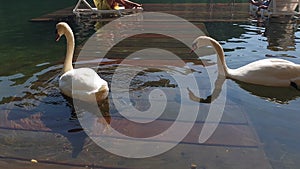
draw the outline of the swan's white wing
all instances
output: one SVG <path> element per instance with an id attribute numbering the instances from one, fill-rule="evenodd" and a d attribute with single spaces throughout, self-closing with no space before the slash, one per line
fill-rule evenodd
<path id="1" fill-rule="evenodd" d="M 74 69 L 63 74 L 60 78 L 59 82 L 59 86 L 63 93 L 70 97 L 72 96 L 72 92 L 74 98 L 80 97 L 80 95 L 90 95 L 95 93 L 99 91 L 103 86 L 107 87 L 107 82 L 99 77 L 99 76 L 93 69 L 87 68 L 80 68 L 78 69 Z"/>
<path id="2" fill-rule="evenodd" d="M 250 83 L 271 86 L 289 86 L 291 78 L 292 79 L 300 76 L 300 66 L 292 62 L 286 60 L 280 59 L 262 59 L 264 60 L 260 60 L 256 61 L 244 66 L 237 69 L 231 70 L 232 78 L 242 81 Z"/>

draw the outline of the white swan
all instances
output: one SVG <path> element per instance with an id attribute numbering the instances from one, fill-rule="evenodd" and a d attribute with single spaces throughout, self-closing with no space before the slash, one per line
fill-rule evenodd
<path id="1" fill-rule="evenodd" d="M 75 44 L 74 40 L 74 36 L 72 31 L 68 24 L 63 22 L 61 22 L 56 25 L 56 29 L 57 33 L 56 41 L 60 41 L 59 40 L 61 36 L 65 35 L 67 42 L 67 50 L 63 68 L 62 73 L 63 73 L 59 79 L 59 87 L 62 93 L 67 96 L 76 99 L 84 101 L 89 101 L 87 102 L 95 101 L 95 95 L 98 102 L 99 101 L 104 100 L 108 95 L 109 90 L 107 82 L 101 78 L 99 76 L 93 69 L 87 68 L 83 68 L 73 69 L 72 62 Z"/>
<path id="2" fill-rule="evenodd" d="M 231 69 L 227 67 L 226 63 L 223 49 L 221 45 L 217 41 L 212 38 L 205 36 L 201 36 L 194 40 L 192 47 L 192 51 L 196 50 L 198 47 L 205 46 L 213 46 L 219 58 L 217 63 L 219 68 L 223 68 L 226 77 L 229 78 L 244 82 L 258 85 L 280 87 L 287 87 L 292 86 L 299 90 L 300 84 L 300 65 L 286 60 L 280 59 L 264 59 L 253 62 L 239 68 L 235 69 Z"/>

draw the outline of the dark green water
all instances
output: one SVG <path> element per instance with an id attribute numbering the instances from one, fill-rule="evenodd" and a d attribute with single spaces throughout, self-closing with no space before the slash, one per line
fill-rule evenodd
<path id="1" fill-rule="evenodd" d="M 1 131 L 5 131 L 6 127 L 18 128 L 18 130 L 9 130 L 0 135 L 1 158 L 6 155 L 24 159 L 39 158 L 46 160 L 58 160 L 70 158 L 60 154 L 62 152 L 72 152 L 74 156 L 82 151 L 86 137 L 82 132 L 74 133 L 80 126 L 72 113 L 72 106 L 59 92 L 57 83 L 65 53 L 65 42 L 55 42 L 55 22 L 35 23 L 29 22 L 30 19 L 52 11 L 73 5 L 76 1 L 65 0 L 57 1 L 42 1 L 30 0 L 25 2 L 1 1 L 0 12 L 0 61 L 1 65 L 0 72 L 0 97 Z M 299 167 L 300 149 L 299 121 L 300 117 L 299 110 L 300 96 L 299 91 L 292 89 L 270 88 L 239 83 L 227 79 L 228 91 L 228 99 L 241 107 L 242 111 L 245 112 L 255 129 L 261 142 L 268 159 L 274 168 L 295 168 Z M 256 60 L 268 57 L 276 57 L 286 59 L 300 64 L 300 33 L 296 27 L 291 29 L 289 24 L 271 24 L 263 28 L 250 23 L 218 23 L 205 23 L 206 28 L 211 36 L 220 41 L 225 51 L 227 63 L 232 69 Z M 125 165 L 134 166 L 135 160 L 120 159 L 99 149 L 95 156 L 82 159 L 65 160 L 71 163 L 83 163 L 92 159 L 98 164 L 109 164 L 119 166 Z M 167 77 L 163 72 L 147 72 L 137 80 L 137 84 L 143 82 L 157 86 L 169 86 L 174 89 L 173 81 L 150 81 L 158 77 Z M 75 21 L 70 23 L 75 31 L 78 47 L 94 32 L 93 25 L 82 30 L 84 23 L 77 23 Z M 47 140 L 45 136 L 36 136 L 32 133 L 26 134 L 18 133 L 19 129 L 27 131 L 35 130 L 48 131 L 56 134 L 56 142 L 63 142 L 63 151 L 59 145 L 54 146 L 51 139 Z M 115 65 L 108 65 L 103 72 L 105 78 L 110 79 L 113 73 Z M 169 154 L 166 159 L 162 158 L 167 163 L 175 163 Z M 116 159 L 119 163 L 109 162 L 105 162 L 106 159 Z M 35 146 L 40 142 L 44 142 L 47 146 Z M 191 163 L 190 159 L 182 157 L 184 162 Z M 8 166 L 0 162 L 0 168 Z M 28 143 L 28 139 L 32 139 L 32 144 Z M 144 3 L 146 1 L 136 1 Z M 168 84 L 160 84 L 166 82 Z"/>
<path id="2" fill-rule="evenodd" d="M 31 74 L 37 71 L 35 65 L 46 62 L 55 63 L 59 57 L 57 51 L 62 47 L 54 42 L 55 35 L 53 30 L 55 27 L 55 23 L 45 23 L 41 24 L 28 22 L 33 18 L 49 12 L 58 9 L 72 5 L 72 1 L 59 1 L 59 3 L 54 1 L 42 1 L 31 0 L 26 2 L 17 3 L 10 1 L 5 2 L 0 8 L 1 17 L 0 20 L 0 48 L 1 52 L 0 57 L 2 67 L 0 71 L 0 75 L 13 75 L 21 72 L 26 75 Z"/>

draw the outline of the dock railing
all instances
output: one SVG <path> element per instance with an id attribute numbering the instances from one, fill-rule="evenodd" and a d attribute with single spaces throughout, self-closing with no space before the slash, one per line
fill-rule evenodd
<path id="1" fill-rule="evenodd" d="M 143 9 L 142 8 L 126 9 L 123 7 L 119 7 L 119 9 L 104 10 L 100 10 L 96 8 L 93 1 L 91 0 L 78 0 L 78 1 L 73 10 L 73 13 L 78 17 L 82 16 L 83 15 L 96 15 L 101 18 L 103 17 L 103 14 L 111 14 L 117 16 L 122 16 L 128 14 L 135 13 L 143 11 Z"/>

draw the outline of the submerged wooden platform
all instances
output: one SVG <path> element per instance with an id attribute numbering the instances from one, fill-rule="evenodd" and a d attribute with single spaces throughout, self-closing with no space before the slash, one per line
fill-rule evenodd
<path id="1" fill-rule="evenodd" d="M 0 143 L 0 167 L 19 169 L 36 169 L 40 168 L 47 169 L 53 168 L 64 169 L 79 169 L 88 168 L 111 169 L 167 169 L 171 168 L 178 169 L 189 169 L 191 164 L 196 164 L 198 168 L 221 169 L 252 169 L 256 168 L 263 169 L 271 169 L 272 167 L 263 149 L 262 144 L 242 107 L 233 100 L 227 99 L 221 121 L 213 135 L 204 143 L 198 143 L 199 134 L 203 128 L 211 104 L 199 103 L 192 100 L 184 100 L 185 104 L 199 106 L 199 112 L 195 123 L 187 121 L 180 121 L 181 126 L 192 123 L 193 127 L 184 139 L 174 148 L 158 156 L 144 159 L 137 159 L 123 158 L 112 154 L 106 151 L 93 142 L 82 130 L 79 124 L 77 128 L 60 119 L 63 114 L 71 114 L 71 110 L 66 106 L 64 101 L 58 100 L 59 90 L 48 89 L 45 93 L 49 93 L 45 98 L 36 100 L 35 105 L 26 109 L 26 105 L 18 107 L 19 101 L 28 98 L 13 98 L 6 104 L 0 105 Z M 168 99 L 167 113 L 162 115 L 152 123 L 142 124 L 134 123 L 113 113 L 106 119 L 100 118 L 89 122 L 93 125 L 103 126 L 101 130 L 91 131 L 101 138 L 114 137 L 117 145 L 118 140 L 123 140 L 127 138 L 114 136 L 109 133 L 109 129 L 105 129 L 104 120 L 109 121 L 111 127 L 126 135 L 137 138 L 146 137 L 160 133 L 172 125 L 177 116 L 181 103 L 178 99 L 178 88 L 159 81 L 153 81 L 145 73 L 147 83 L 156 83 L 156 87 L 138 88 L 132 91 L 130 99 L 136 108 L 145 109 L 148 103 L 148 96 L 150 91 L 160 85 Z M 126 54 L 128 45 L 133 43 L 118 44 L 118 51 L 113 51 L 107 57 L 108 61 L 101 65 L 103 74 L 109 74 L 114 67 L 102 68 L 109 65 L 119 65 L 124 60 L 121 56 Z M 185 65 L 178 65 L 178 61 L 166 60 L 154 58 L 150 60 L 136 59 L 129 60 L 125 65 L 150 65 L 154 71 L 162 69 L 162 64 L 173 65 L 180 68 Z M 211 93 L 206 75 L 202 73 L 202 63 L 196 58 L 183 58 L 184 63 L 193 63 L 196 71 L 194 73 L 201 90 Z M 90 57 L 92 53 L 99 53 L 97 39 L 94 39 L 93 46 L 81 49 L 83 55 Z M 132 41 L 138 40 L 141 46 L 149 44 L 149 38 L 133 37 Z M 173 141 L 171 137 L 166 139 L 152 139 L 151 142 L 169 143 Z M 180 47 L 171 40 L 172 45 L 183 53 L 188 53 L 188 48 Z M 171 43 L 155 36 L 162 42 L 158 46 L 167 46 Z M 49 80 L 45 73 L 40 79 L 39 84 Z M 28 114 L 23 118 L 13 118 L 16 113 Z M 110 112 L 117 111 L 111 102 L 109 102 Z M 51 118 L 51 113 L 58 114 L 58 117 Z M 45 109 L 48 105 L 54 108 Z M 157 40 L 151 43 L 157 44 Z M 38 162 L 32 162 L 32 158 Z M 199 89 L 190 89 L 194 91 Z M 185 111 L 188 115 L 190 112 Z"/>
<path id="2" fill-rule="evenodd" d="M 212 136 L 204 143 L 199 143 L 198 139 L 211 105 L 187 100 L 187 104 L 195 104 L 200 106 L 199 114 L 191 130 L 183 140 L 174 148 L 158 156 L 145 159 L 127 159 L 112 154 L 99 147 L 82 131 L 80 124 L 77 128 L 59 119 L 64 114 L 71 114 L 70 108 L 63 103 L 57 103 L 59 92 L 49 88 L 44 99 L 37 99 L 33 106 L 26 109 L 26 105 L 19 107 L 17 101 L 27 98 L 13 98 L 0 106 L 0 152 L 0 167 L 19 169 L 36 169 L 40 168 L 77 169 L 89 168 L 110 169 L 170 169 L 189 169 L 191 164 L 196 164 L 199 169 L 256 169 L 271 169 L 272 167 L 262 148 L 262 144 L 246 114 L 239 104 L 227 99 L 221 122 Z M 144 4 L 144 10 L 171 13 L 193 22 L 212 21 L 246 21 L 248 17 L 248 4 L 237 3 L 235 4 L 228 3 L 224 4 Z M 162 89 L 168 94 L 168 113 L 159 117 L 155 122 L 143 125 L 133 123 L 122 117 L 112 114 L 109 119 L 110 126 L 127 135 L 134 137 L 149 137 L 149 133 L 159 133 L 168 128 L 173 123 L 177 116 L 179 106 L 177 89 L 164 84 Z M 107 58 L 112 60 L 106 62 L 103 66 L 108 65 L 119 64 L 123 60 L 122 56 L 126 56 L 130 53 L 140 49 L 130 45 L 138 43 L 140 48 L 149 48 L 149 44 L 162 46 L 170 49 L 181 56 L 184 63 L 193 63 L 195 68 L 203 65 L 197 57 L 191 58 L 187 47 L 170 40 L 165 40 L 161 37 L 151 37 L 153 41 L 149 41 L 149 37 L 136 36 L 126 43 L 119 43 L 115 50 L 111 50 Z M 48 21 L 59 21 L 72 19 L 76 16 L 72 12 L 73 6 L 59 11 L 30 20 L 35 22 Z M 177 67 L 183 66 L 176 61 L 154 58 L 150 60 L 133 59 L 126 64 L 139 65 L 152 65 L 154 70 L 160 69 L 160 65 L 164 63 Z M 149 87 L 145 89 L 137 89 L 132 91 L 131 100 L 137 108 L 143 108 L 149 103 L 147 93 L 153 88 Z M 91 57 L 93 53 L 99 53 L 97 39 L 95 39 L 89 49 L 81 47 L 81 54 Z M 210 86 L 206 82 L 208 77 L 202 74 L 200 70 L 194 72 L 200 86 Z M 104 130 L 96 130 L 96 134 L 103 138 L 113 137 Z M 12 119 L 14 113 L 23 113 L 27 115 L 23 118 L 19 119 Z M 172 142 L 172 138 L 168 139 L 154 139 L 150 141 L 165 143 Z M 43 79 L 49 80 L 49 77 L 39 76 L 39 84 L 43 84 Z M 95 125 L 102 125 L 103 119 L 90 122 Z M 51 113 L 55 113 L 61 115 L 52 119 Z M 211 93 L 210 88 L 204 88 L 205 92 Z M 111 112 L 116 112 L 111 102 Z M 116 137 L 117 141 L 127 138 Z M 185 120 L 182 125 L 190 122 Z M 45 106 L 50 109 L 45 111 Z M 212 60 L 206 60 L 209 64 Z M 199 28 L 201 24 L 196 24 Z M 114 18 L 105 18 L 109 20 Z"/>
<path id="3" fill-rule="evenodd" d="M 144 12 L 162 12 L 172 14 L 181 17 L 190 21 L 198 21 L 203 22 L 203 21 L 207 22 L 212 21 L 221 21 L 225 22 L 232 21 L 246 21 L 249 17 L 249 3 L 213 3 L 209 4 L 203 3 L 182 3 L 180 4 L 143 4 Z M 73 7 L 69 7 L 64 9 L 60 10 L 35 18 L 29 20 L 35 22 L 52 21 L 60 21 L 65 20 L 72 19 L 76 16 L 72 12 Z M 104 18 L 99 20 L 108 21 L 115 18 Z"/>
<path id="4" fill-rule="evenodd" d="M 0 152 L 0 166 L 17 169 L 35 169 L 42 168 L 46 169 L 50 168 L 67 169 L 71 168 L 78 169 L 84 168 L 117 169 L 142 169 L 188 168 L 192 163 L 204 168 L 221 169 L 228 169 L 237 168 L 250 169 L 257 168 L 270 169 L 272 168 L 262 148 L 259 140 L 245 113 L 238 105 L 231 101 L 227 101 L 222 119 L 217 129 L 211 138 L 204 143 L 198 143 L 198 138 L 206 117 L 206 113 L 209 108 L 210 104 L 202 104 L 196 122 L 191 130 L 180 144 L 171 150 L 161 155 L 145 159 L 127 159 L 110 154 L 98 146 L 79 129 L 74 129 L 64 132 L 68 127 L 49 119 L 53 124 L 45 124 L 43 118 L 43 112 L 36 112 L 32 115 L 22 119 L 10 120 L 9 115 L 18 111 L 13 105 L 13 100 L 5 109 L 1 106 L 2 110 L 0 114 Z M 148 133 L 152 134 L 163 131 L 171 125 L 177 110 L 176 94 L 173 89 L 163 89 L 169 96 L 170 102 L 167 104 L 172 104 L 174 110 L 169 108 L 170 114 L 157 120 L 153 123 L 142 125 L 130 122 L 123 118 L 112 116 L 110 118 L 110 126 L 122 133 L 134 137 L 149 137 Z M 131 99 L 137 103 L 137 107 L 146 105 L 146 98 L 137 95 Z M 93 131 L 101 138 L 112 137 L 107 130 L 99 130 Z M 150 141 L 165 143 L 172 141 L 172 140 L 152 140 Z M 103 125 L 100 120 L 90 121 L 95 125 Z M 119 137 L 115 137 L 115 140 L 121 140 L 126 138 Z M 137 91 L 136 93 L 142 94 L 146 91 Z M 183 127 L 187 122 L 181 122 Z M 32 158 L 38 162 L 32 162 Z"/>

